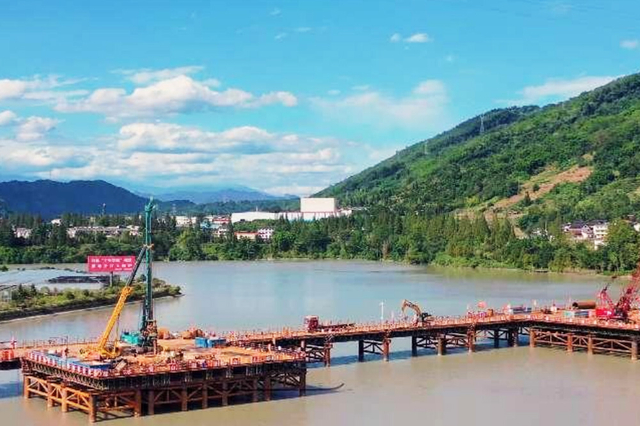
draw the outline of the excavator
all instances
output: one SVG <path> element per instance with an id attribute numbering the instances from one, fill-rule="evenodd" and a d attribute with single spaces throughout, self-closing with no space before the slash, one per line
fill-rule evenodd
<path id="1" fill-rule="evenodd" d="M 93 347 L 86 348 L 83 352 L 83 357 L 87 359 L 91 358 L 114 359 L 120 355 L 120 351 L 115 342 L 110 343 L 110 336 L 118 320 L 128 298 L 134 291 L 133 283 L 137 272 L 145 256 L 148 247 L 144 245 L 137 257 L 135 265 L 127 281 L 121 290 L 119 297 L 106 326 L 97 344 Z"/>
<path id="2" fill-rule="evenodd" d="M 414 310 L 416 317 L 416 324 L 424 325 L 427 324 L 432 316 L 430 313 L 422 312 L 421 308 L 416 304 L 405 299 L 402 301 L 401 308 L 402 316 L 406 318 L 405 311 L 408 308 Z"/>

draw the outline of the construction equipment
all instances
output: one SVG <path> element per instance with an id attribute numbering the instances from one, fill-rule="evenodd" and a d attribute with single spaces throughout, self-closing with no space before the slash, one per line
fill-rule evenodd
<path id="1" fill-rule="evenodd" d="M 147 248 L 145 256 L 146 267 L 145 296 L 143 303 L 142 315 L 140 327 L 140 346 L 145 350 L 152 350 L 155 354 L 157 351 L 157 340 L 158 336 L 157 323 L 154 317 L 153 302 L 153 286 L 152 275 L 153 247 L 151 233 L 152 217 L 152 213 L 154 206 L 154 201 L 152 197 L 149 202 L 145 205 L 145 226 L 144 243 Z"/>
<path id="2" fill-rule="evenodd" d="M 639 300 L 640 286 L 640 261 L 632 274 L 630 282 L 622 289 L 619 300 L 614 304 L 612 299 L 608 294 L 609 283 L 598 293 L 598 298 L 600 306 L 596 308 L 596 317 L 603 319 L 613 319 L 625 321 L 629 321 L 629 316 L 634 304 Z"/>
<path id="3" fill-rule="evenodd" d="M 351 327 L 355 326 L 355 323 L 338 323 L 334 324 L 328 323 L 320 323 L 319 317 L 314 315 L 305 316 L 304 320 L 305 330 L 310 333 L 317 332 L 326 332 L 340 330 Z"/>
<path id="4" fill-rule="evenodd" d="M 145 205 L 145 233 L 144 244 L 136 259 L 134 267 L 127 281 L 121 291 L 117 302 L 106 326 L 96 346 L 85 351 L 85 357 L 99 357 L 109 359 L 115 359 L 120 353 L 117 343 L 109 344 L 110 336 L 120 316 L 128 297 L 134 292 L 133 283 L 137 272 L 144 258 L 146 265 L 145 298 L 143 303 L 142 316 L 139 333 L 124 333 L 122 337 L 128 343 L 139 347 L 144 351 L 152 349 L 154 353 L 157 352 L 157 326 L 153 314 L 152 260 L 151 221 L 151 215 L 154 205 L 153 198 Z"/>
<path id="5" fill-rule="evenodd" d="M 96 354 L 104 358 L 111 359 L 116 358 L 119 354 L 119 350 L 115 342 L 109 346 L 110 335 L 120 316 L 128 297 L 133 293 L 134 289 L 132 285 L 134 281 L 138 269 L 148 249 L 148 246 L 143 246 L 137 258 L 133 269 L 125 285 L 121 291 L 117 302 L 112 312 L 108 322 L 95 348 L 90 348 L 88 352 L 87 357 Z"/>
<path id="6" fill-rule="evenodd" d="M 424 325 L 429 321 L 432 316 L 428 313 L 422 311 L 420 307 L 416 304 L 405 299 L 402 301 L 401 308 L 402 316 L 406 318 L 405 311 L 407 307 L 415 311 L 416 317 L 416 324 Z"/>

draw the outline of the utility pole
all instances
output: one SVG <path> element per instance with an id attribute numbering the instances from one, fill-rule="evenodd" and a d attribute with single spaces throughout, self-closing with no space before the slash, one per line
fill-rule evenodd
<path id="1" fill-rule="evenodd" d="M 380 320 L 383 321 L 384 321 L 384 302 L 380 302 L 380 304 L 379 304 L 381 308 L 381 315 Z"/>
<path id="2" fill-rule="evenodd" d="M 484 115 L 481 115 L 480 120 L 480 127 L 479 134 L 481 135 L 485 132 L 484 119 Z"/>

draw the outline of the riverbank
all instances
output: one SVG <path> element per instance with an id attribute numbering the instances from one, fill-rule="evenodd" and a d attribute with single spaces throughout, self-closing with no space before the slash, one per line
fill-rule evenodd
<path id="1" fill-rule="evenodd" d="M 115 285 L 104 289 L 94 290 L 67 289 L 61 292 L 56 290 L 43 289 L 39 290 L 32 286 L 20 286 L 11 292 L 10 300 L 0 303 L 0 322 L 55 314 L 65 312 L 80 311 L 112 306 L 116 303 L 123 285 Z M 178 297 L 182 295 L 180 286 L 168 285 L 165 281 L 154 279 L 154 299 L 169 297 Z M 129 302 L 136 302 L 144 299 L 145 291 L 141 282 L 135 282 L 134 287 L 134 292 L 129 298 Z"/>

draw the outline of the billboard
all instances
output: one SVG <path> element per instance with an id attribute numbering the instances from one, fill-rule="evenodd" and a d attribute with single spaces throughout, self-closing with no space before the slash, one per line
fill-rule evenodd
<path id="1" fill-rule="evenodd" d="M 87 263 L 88 272 L 131 272 L 135 266 L 136 258 L 135 256 L 88 256 Z"/>

